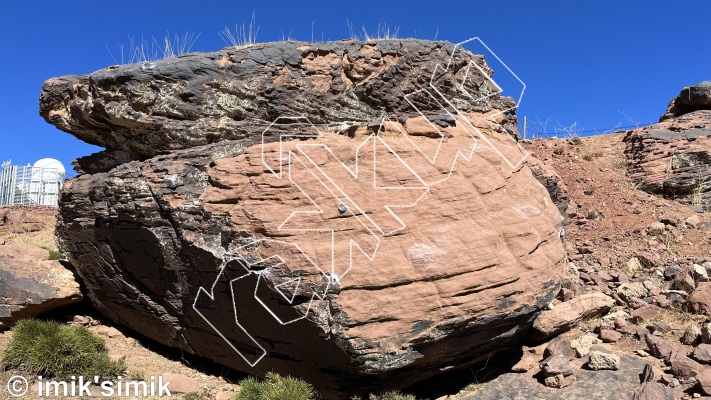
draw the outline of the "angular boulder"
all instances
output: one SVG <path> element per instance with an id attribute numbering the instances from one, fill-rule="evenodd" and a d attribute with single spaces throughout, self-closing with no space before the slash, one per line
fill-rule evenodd
<path id="1" fill-rule="evenodd" d="M 0 250 L 0 305 L 0 330 L 10 328 L 18 319 L 35 317 L 56 308 L 81 301 L 83 297 L 79 285 L 73 273 L 64 266 L 59 260 L 49 260 L 49 251 L 34 246 L 24 245 L 1 245 Z"/>
<path id="2" fill-rule="evenodd" d="M 107 317 L 157 341 L 255 375 L 276 372 L 302 377 L 316 386 L 323 398 L 348 398 L 352 394 L 402 387 L 453 368 L 463 368 L 486 360 L 491 354 L 516 343 L 557 293 L 566 258 L 560 238 L 561 215 L 546 190 L 532 174 L 518 145 L 511 100 L 488 94 L 488 80 L 471 71 L 491 72 L 482 58 L 443 42 L 385 40 L 372 43 L 271 43 L 136 65 L 112 67 L 87 76 L 62 77 L 45 82 L 40 111 L 49 123 L 108 150 L 77 162 L 84 174 L 64 185 L 57 234 L 62 248 L 86 285 L 89 299 Z"/>

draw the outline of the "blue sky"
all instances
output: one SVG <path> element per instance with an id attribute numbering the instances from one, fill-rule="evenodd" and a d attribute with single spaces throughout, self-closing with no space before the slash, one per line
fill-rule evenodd
<path id="1" fill-rule="evenodd" d="M 670 100 L 683 87 L 711 78 L 711 31 L 706 20 L 711 13 L 711 1 L 701 0 L 680 2 L 603 0 L 594 2 L 572 1 L 412 1 L 399 3 L 382 1 L 339 2 L 335 1 L 294 2 L 202 1 L 105 1 L 21 2 L 12 0 L 4 3 L 0 19 L 0 40 L 2 44 L 0 115 L 0 161 L 12 159 L 14 164 L 27 164 L 44 157 L 57 158 L 68 166 L 72 159 L 100 150 L 78 140 L 46 123 L 38 114 L 38 99 L 42 83 L 52 77 L 70 74 L 86 74 L 115 63 L 107 47 L 116 55 L 119 43 L 127 45 L 129 36 L 160 39 L 167 34 L 193 32 L 200 35 L 192 51 L 215 51 L 227 46 L 217 33 L 225 27 L 248 22 L 254 10 L 259 28 L 257 41 L 273 41 L 288 37 L 296 40 L 325 39 L 336 40 L 349 37 L 348 20 L 357 31 L 363 26 L 371 32 L 382 22 L 399 31 L 398 36 L 448 40 L 454 43 L 479 36 L 527 85 L 518 113 L 520 118 L 526 115 L 530 121 L 550 119 L 547 130 L 551 131 L 557 121 L 566 126 L 574 122 L 587 131 L 635 124 L 631 119 L 644 123 L 657 120 Z M 529 125 L 529 131 L 536 131 L 538 127 Z"/>

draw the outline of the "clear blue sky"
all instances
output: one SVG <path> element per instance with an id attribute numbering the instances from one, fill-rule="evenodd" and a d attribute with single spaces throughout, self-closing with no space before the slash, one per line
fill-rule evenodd
<path id="1" fill-rule="evenodd" d="M 684 87 L 711 78 L 711 30 L 708 25 L 711 3 L 707 0 L 692 0 L 681 2 L 603 0 L 599 1 L 544 1 L 514 0 L 505 2 L 483 1 L 412 1 L 399 3 L 383 1 L 340 2 L 336 1 L 300 2 L 196 1 L 123 0 L 118 2 L 79 0 L 31 2 L 11 0 L 3 4 L 0 19 L 1 62 L 0 127 L 0 161 L 12 159 L 14 164 L 27 164 L 44 157 L 57 158 L 68 166 L 72 159 L 100 150 L 83 143 L 47 124 L 38 114 L 38 99 L 42 83 L 52 77 L 70 74 L 86 74 L 115 63 L 106 47 L 115 51 L 119 43 L 128 44 L 128 36 L 160 39 L 167 33 L 200 32 L 194 51 L 215 51 L 227 46 L 217 33 L 225 27 L 248 22 L 254 10 L 259 27 L 258 41 L 272 41 L 287 37 L 309 41 L 312 35 L 316 40 L 349 38 L 348 21 L 358 30 L 363 25 L 372 32 L 381 21 L 399 29 L 399 37 L 437 38 L 458 42 L 477 35 L 528 85 L 519 110 L 519 117 L 550 119 L 549 131 L 555 120 L 566 125 L 575 121 L 586 130 L 609 128 L 619 123 L 626 127 L 630 122 L 620 111 L 641 122 L 656 121 L 672 98 Z"/>

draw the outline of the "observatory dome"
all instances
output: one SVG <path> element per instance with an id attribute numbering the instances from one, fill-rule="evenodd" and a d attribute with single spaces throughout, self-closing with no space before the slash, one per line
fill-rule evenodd
<path id="1" fill-rule="evenodd" d="M 50 158 L 43 158 L 34 163 L 33 167 L 36 169 L 38 168 L 55 170 L 59 174 L 65 174 L 66 172 L 65 168 L 62 163 L 58 160 Z"/>

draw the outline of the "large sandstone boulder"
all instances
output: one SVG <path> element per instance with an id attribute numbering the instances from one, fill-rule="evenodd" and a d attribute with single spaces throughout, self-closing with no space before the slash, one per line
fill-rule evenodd
<path id="1" fill-rule="evenodd" d="M 34 246 L 24 245 L 0 245 L 0 305 L 0 330 L 10 328 L 18 319 L 35 317 L 53 309 L 81 301 L 83 297 L 78 283 L 75 278 L 74 274 L 57 260 L 49 260 L 49 251 Z"/>
<path id="2" fill-rule="evenodd" d="M 471 68 L 491 74 L 483 58 L 441 42 L 394 40 L 371 43 L 343 42 L 322 44 L 290 43 L 263 44 L 244 49 L 190 55 L 151 64 L 112 67 L 87 76 L 52 79 L 44 84 L 41 111 L 48 121 L 84 140 L 107 147 L 106 152 L 78 161 L 84 174 L 66 184 L 60 202 L 59 243 L 82 278 L 93 305 L 110 318 L 160 342 L 259 376 L 270 370 L 302 377 L 317 386 L 324 398 L 348 398 L 350 394 L 405 386 L 453 368 L 463 368 L 486 360 L 491 354 L 514 344 L 555 296 L 566 259 L 560 238 L 561 214 L 544 187 L 536 181 L 516 140 L 515 119 L 510 100 L 489 93 L 488 77 L 477 77 Z M 440 87 L 435 94 L 420 89 Z"/>
<path id="3" fill-rule="evenodd" d="M 642 190 L 691 205 L 705 211 L 711 210 L 711 109 L 699 107 L 699 110 L 663 117 L 660 123 L 629 131 L 625 137 L 626 147 L 625 153 L 628 160 L 628 175 L 634 181 L 639 183 Z"/>

